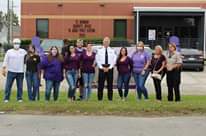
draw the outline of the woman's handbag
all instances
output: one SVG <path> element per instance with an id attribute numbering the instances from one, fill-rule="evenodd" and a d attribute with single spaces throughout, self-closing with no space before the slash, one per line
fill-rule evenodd
<path id="1" fill-rule="evenodd" d="M 157 73 L 152 73 L 151 76 L 153 78 L 160 80 L 162 79 L 162 75 Z"/>
<path id="2" fill-rule="evenodd" d="M 160 59 L 158 59 L 153 69 L 153 71 L 151 75 L 151 77 L 156 79 L 161 80 L 162 79 L 162 75 L 158 73 L 154 73 L 154 71 L 159 60 Z"/>

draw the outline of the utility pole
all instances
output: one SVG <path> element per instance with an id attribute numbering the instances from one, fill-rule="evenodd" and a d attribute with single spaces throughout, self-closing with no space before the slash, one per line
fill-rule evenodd
<path id="1" fill-rule="evenodd" d="M 13 0 L 7 0 L 8 4 L 7 2 L 7 9 L 8 7 L 7 12 L 7 23 L 8 27 L 7 25 L 8 29 L 8 34 L 7 38 L 8 44 L 11 44 L 13 39 L 13 17 L 14 9 L 13 11 L 14 5 L 13 4 Z"/>
<path id="2" fill-rule="evenodd" d="M 14 7 L 13 0 L 11 0 L 11 4 L 10 17 L 10 28 L 11 26 L 10 31 L 10 38 L 12 42 L 13 40 L 13 21 Z"/>
<path id="3" fill-rule="evenodd" d="M 7 20 L 6 18 L 7 22 L 6 22 L 8 30 L 7 35 L 7 40 L 8 44 L 11 44 L 11 39 L 10 34 L 11 30 L 10 29 L 10 0 L 7 0 Z"/>

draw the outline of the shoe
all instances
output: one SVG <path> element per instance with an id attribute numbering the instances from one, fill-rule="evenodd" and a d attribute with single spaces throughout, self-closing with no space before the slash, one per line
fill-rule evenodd
<path id="1" fill-rule="evenodd" d="M 22 103 L 24 101 L 22 100 L 18 100 L 19 103 Z"/>
<path id="2" fill-rule="evenodd" d="M 4 100 L 4 103 L 8 103 L 10 101 L 8 100 Z"/>

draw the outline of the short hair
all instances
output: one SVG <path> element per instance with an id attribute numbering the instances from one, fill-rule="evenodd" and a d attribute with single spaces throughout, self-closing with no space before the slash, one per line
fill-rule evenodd
<path id="1" fill-rule="evenodd" d="M 162 45 L 157 45 L 154 47 L 160 49 L 160 50 L 162 54 L 163 50 L 161 46 Z"/>
<path id="2" fill-rule="evenodd" d="M 175 48 L 176 51 L 176 47 L 177 48 L 175 43 L 169 43 L 168 46 L 173 46 L 171 47 Z"/>
<path id="3" fill-rule="evenodd" d="M 83 45 L 84 43 L 82 39 L 77 39 L 77 44 Z"/>
<path id="4" fill-rule="evenodd" d="M 140 45 L 144 47 L 144 42 L 142 41 L 140 41 L 135 45 L 139 46 L 140 46 Z"/>

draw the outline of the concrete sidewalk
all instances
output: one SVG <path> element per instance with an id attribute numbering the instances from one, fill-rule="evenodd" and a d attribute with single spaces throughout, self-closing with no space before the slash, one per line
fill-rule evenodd
<path id="1" fill-rule="evenodd" d="M 42 116 L 20 115 L 0 115 L 0 121 L 1 119 L 0 128 L 0 136 L 13 136 L 11 135 L 19 136 L 205 136 L 206 121 L 206 117 L 181 117 L 159 118 L 141 118 L 119 117 L 109 117 L 105 116 L 97 117 L 75 116 Z"/>

